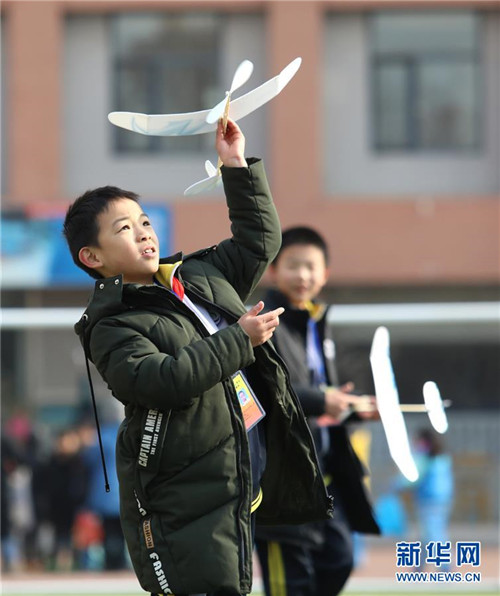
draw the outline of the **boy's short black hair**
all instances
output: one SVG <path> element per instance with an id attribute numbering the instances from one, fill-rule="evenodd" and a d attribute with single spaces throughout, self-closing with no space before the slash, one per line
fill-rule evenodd
<path id="1" fill-rule="evenodd" d="M 282 231 L 282 241 L 280 249 L 273 263 L 276 264 L 283 250 L 288 247 L 294 245 L 311 245 L 320 249 L 323 253 L 327 266 L 329 261 L 329 253 L 328 246 L 325 240 L 317 231 L 312 228 L 304 226 L 297 226 L 288 228 Z"/>
<path id="2" fill-rule="evenodd" d="M 139 203 L 139 196 L 135 193 L 112 186 L 103 186 L 86 192 L 76 199 L 68 209 L 63 226 L 63 233 L 67 241 L 74 263 L 95 279 L 100 279 L 101 275 L 96 271 L 84 265 L 79 258 L 79 251 L 86 246 L 98 246 L 99 229 L 98 224 L 98 217 L 101 213 L 106 211 L 110 203 L 121 198 L 129 199 Z"/>

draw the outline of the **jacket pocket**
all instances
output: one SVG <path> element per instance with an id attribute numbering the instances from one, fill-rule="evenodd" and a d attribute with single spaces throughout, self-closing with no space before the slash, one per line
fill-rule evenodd
<path id="1" fill-rule="evenodd" d="M 133 550 L 136 556 L 131 558 L 140 583 L 143 589 L 154 594 L 204 594 L 219 590 L 231 593 L 249 593 L 251 588 L 250 581 L 240 581 L 238 570 L 238 536 L 224 506 L 209 515 L 210 519 L 200 518 L 177 532 L 167 531 L 164 515 L 157 513 L 148 514 L 140 520 L 137 534 L 138 548 Z M 251 576 L 251 559 L 248 563 Z"/>
<path id="2" fill-rule="evenodd" d="M 167 543 L 167 538 L 163 530 L 160 515 L 153 513 L 141 519 L 138 530 L 139 550 L 139 559 L 133 567 L 140 569 L 139 580 L 143 589 L 152 593 L 174 594 L 186 593 L 175 567 Z"/>

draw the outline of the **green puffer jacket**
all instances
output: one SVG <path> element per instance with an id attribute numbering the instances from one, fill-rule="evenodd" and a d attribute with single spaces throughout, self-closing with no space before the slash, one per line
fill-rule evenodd
<path id="1" fill-rule="evenodd" d="M 248 168 L 222 168 L 233 237 L 209 248 L 184 257 L 179 253 L 162 264 L 183 261 L 177 272 L 190 299 L 222 314 L 229 326 L 210 336 L 192 312 L 164 287 L 122 284 L 121 276 L 97 281 L 91 301 L 76 329 L 89 356 L 117 399 L 125 404 L 125 417 L 117 437 L 117 463 L 120 488 L 122 526 L 136 574 L 144 590 L 156 593 L 192 594 L 224 589 L 247 595 L 252 589 L 252 542 L 250 516 L 252 481 L 247 434 L 231 375 L 243 368 L 266 413 L 264 420 L 267 445 L 267 462 L 261 485 L 264 499 L 256 513 L 258 524 L 296 523 L 325 519 L 332 515 L 332 504 L 323 484 L 311 436 L 284 366 L 270 342 L 255 348 L 237 321 L 245 311 L 244 304 L 280 246 L 280 229 L 261 161 L 251 161 Z"/>

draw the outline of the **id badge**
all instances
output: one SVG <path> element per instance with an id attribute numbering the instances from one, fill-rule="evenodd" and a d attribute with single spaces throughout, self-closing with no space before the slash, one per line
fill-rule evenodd
<path id="1" fill-rule="evenodd" d="M 232 376 L 233 382 L 242 411 L 247 432 L 255 426 L 265 415 L 265 411 L 249 385 L 246 378 L 240 370 Z"/>

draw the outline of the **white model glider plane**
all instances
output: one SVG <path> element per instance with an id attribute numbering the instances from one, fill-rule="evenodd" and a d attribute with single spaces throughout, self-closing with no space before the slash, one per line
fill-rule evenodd
<path id="1" fill-rule="evenodd" d="M 420 404 L 412 403 L 399 404 L 399 410 L 403 413 L 427 413 L 430 423 L 437 432 L 443 434 L 448 430 L 448 423 L 445 409 L 451 405 L 451 400 L 442 400 L 438 387 L 435 382 L 427 381 L 423 387 L 424 403 Z M 372 397 L 365 395 L 360 395 L 355 404 L 351 404 L 343 419 L 347 418 L 352 412 L 375 412 L 378 408 L 372 401 Z"/>
<path id="2" fill-rule="evenodd" d="M 410 447 L 407 430 L 400 407 L 398 392 L 390 357 L 390 342 L 389 333 L 386 327 L 380 327 L 375 331 L 370 354 L 370 360 L 375 387 L 376 402 L 388 444 L 391 456 L 401 472 L 409 481 L 413 482 L 417 480 L 419 475 Z"/>
<path id="3" fill-rule="evenodd" d="M 411 451 L 408 435 L 402 413 L 427 413 L 431 424 L 438 433 L 446 433 L 448 425 L 445 409 L 451 405 L 451 400 L 442 400 L 436 383 L 429 381 L 423 385 L 424 404 L 400 404 L 398 392 L 390 356 L 390 342 L 388 330 L 384 327 L 378 327 L 374 335 L 370 355 L 370 360 L 375 387 L 376 399 L 374 404 L 372 396 L 362 395 L 338 418 L 325 415 L 318 418 L 318 426 L 327 426 L 341 423 L 353 413 L 373 412 L 378 410 L 392 459 L 406 478 L 413 482 L 417 480 L 419 475 Z"/>
<path id="4" fill-rule="evenodd" d="M 180 136 L 202 134 L 215 131 L 218 120 L 222 117 L 226 122 L 229 116 L 236 121 L 248 115 L 278 95 L 292 79 L 300 67 L 302 60 L 299 56 L 289 64 L 277 75 L 251 91 L 233 100 L 231 94 L 247 81 L 253 70 L 253 64 L 247 60 L 243 61 L 236 70 L 229 90 L 223 100 L 210 110 L 173 114 L 162 114 L 152 115 L 130 112 L 111 112 L 108 116 L 109 121 L 113 124 L 131 131 L 146 135 L 163 136 Z M 204 162 L 208 178 L 190 186 L 183 194 L 190 195 L 215 188 L 220 180 L 220 168 L 214 166 L 209 162 Z"/>

